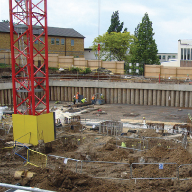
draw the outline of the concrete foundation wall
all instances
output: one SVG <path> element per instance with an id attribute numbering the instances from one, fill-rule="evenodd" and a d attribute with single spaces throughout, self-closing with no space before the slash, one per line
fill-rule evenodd
<path id="1" fill-rule="evenodd" d="M 77 92 L 87 98 L 87 101 L 90 102 L 93 94 L 98 93 L 102 93 L 105 98 L 105 102 L 108 104 L 122 104 L 145 105 L 164 106 L 179 107 L 183 107 L 185 108 L 192 107 L 192 85 L 180 84 L 161 84 L 139 83 L 118 82 L 86 81 L 82 80 L 82 81 L 73 80 L 69 81 L 62 81 L 52 80 L 49 82 L 50 92 L 50 101 L 59 101 L 72 102 L 72 98 Z M 0 83 L 0 105 L 12 105 L 12 83 Z"/>

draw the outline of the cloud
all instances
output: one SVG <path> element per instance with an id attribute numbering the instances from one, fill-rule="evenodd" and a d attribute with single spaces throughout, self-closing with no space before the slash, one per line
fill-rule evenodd
<path id="1" fill-rule="evenodd" d="M 140 3 L 135 2 L 131 2 L 123 1 L 123 3 L 116 4 L 118 3 L 116 1 L 108 1 L 108 3 L 110 2 L 110 6 L 106 6 L 107 3 L 105 3 L 102 9 L 104 10 L 102 11 L 107 11 L 111 12 L 111 16 L 113 12 L 118 10 L 120 14 L 135 15 L 139 16 L 137 15 L 143 16 L 146 12 L 152 16 L 159 14 L 158 11 L 152 8 L 148 7 L 147 6 Z"/>
<path id="2" fill-rule="evenodd" d="M 187 35 L 191 35 L 192 27 L 192 22 L 190 18 L 186 18 L 182 19 L 178 21 L 174 20 L 168 21 L 162 21 L 160 22 L 161 30 L 162 32 L 162 30 L 169 34 L 174 34 L 172 33 L 179 35 L 185 34 Z"/>
<path id="3" fill-rule="evenodd" d="M 112 13 L 118 10 L 119 12 L 120 21 L 124 23 L 124 28 L 127 27 L 129 31 L 133 34 L 136 26 L 142 21 L 142 18 L 146 12 L 149 14 L 149 17 L 153 24 L 153 28 L 155 33 L 154 37 L 160 51 L 165 52 L 172 49 L 175 50 L 175 44 L 177 44 L 178 39 L 186 38 L 191 39 L 192 23 L 191 19 L 192 17 L 192 10 L 191 12 L 192 1 L 186 0 L 182 2 L 182 4 L 180 0 L 145 0 L 137 0 L 133 1 L 123 0 L 80 0 L 82 1 L 76 0 L 69 1 L 57 0 L 47 0 L 48 8 L 48 26 L 66 28 L 72 28 L 74 29 L 86 37 L 85 42 L 85 47 L 91 46 L 94 38 L 98 36 L 98 28 L 101 35 L 106 32 L 110 25 L 110 21 Z M 9 0 L 1 0 L 0 13 L 0 21 L 3 20 L 9 19 Z M 98 10 L 98 4 L 100 1 L 100 26 L 98 22 L 99 17 Z M 34 2 L 39 0 L 33 0 Z"/>
<path id="4" fill-rule="evenodd" d="M 3 20 L 9 20 L 9 1 L 5 0 L 1 1 L 3 0 L 1 0 L 0 5 L 1 3 L 0 8 L 0 22 Z"/>
<path id="5" fill-rule="evenodd" d="M 91 1 L 81 0 L 83 1 L 74 0 L 66 3 L 66 1 L 60 0 L 55 1 L 49 0 L 48 1 L 49 15 L 49 22 L 52 26 L 56 23 L 63 23 L 61 27 L 74 27 L 78 25 L 82 25 L 80 26 L 87 25 L 93 26 L 95 25 L 94 22 L 96 20 L 98 13 L 97 9 L 94 8 L 98 5 L 97 4 Z"/>

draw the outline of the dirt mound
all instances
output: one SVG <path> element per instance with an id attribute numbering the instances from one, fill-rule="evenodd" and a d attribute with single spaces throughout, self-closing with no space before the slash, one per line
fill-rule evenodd
<path id="1" fill-rule="evenodd" d="M 192 154 L 190 153 L 182 147 L 180 147 L 178 148 L 173 150 L 169 150 L 171 151 L 163 158 L 167 159 L 167 162 L 174 162 L 178 164 L 178 165 L 185 164 L 191 164 L 192 162 Z"/>
<path id="2" fill-rule="evenodd" d="M 53 152 L 57 152 L 58 154 L 63 152 L 70 151 L 75 151 L 78 147 L 78 139 L 77 139 L 73 136 L 64 136 L 56 140 L 51 142 L 52 144 L 52 150 Z"/>
<path id="3" fill-rule="evenodd" d="M 143 151 L 143 156 L 146 157 L 153 157 L 159 159 L 159 160 L 163 158 L 168 154 L 170 153 L 170 150 L 160 146 L 156 146 L 151 149 L 144 152 Z"/>
<path id="4" fill-rule="evenodd" d="M 9 67 L 5 68 L 0 68 L 0 78 L 5 77 L 3 78 L 7 78 L 9 75 L 11 78 L 12 72 L 12 68 L 7 68 Z"/>
<path id="5" fill-rule="evenodd" d="M 82 131 L 84 127 L 83 126 L 80 122 L 72 122 L 72 123 L 65 125 L 64 130 L 66 132 L 74 133 L 81 132 Z"/>
<path id="6" fill-rule="evenodd" d="M 161 134 L 156 132 L 155 130 L 151 129 L 143 129 L 145 130 L 140 130 L 138 134 L 139 136 L 148 137 L 161 137 L 162 135 Z"/>
<path id="7" fill-rule="evenodd" d="M 102 152 L 97 158 L 97 160 L 102 161 L 109 161 L 113 162 L 124 161 L 128 161 L 128 157 L 130 152 L 129 150 L 121 149 L 123 148 L 118 148 L 115 143 L 115 140 L 114 139 L 110 139 L 101 149 L 100 151 Z"/>
<path id="8" fill-rule="evenodd" d="M 173 164 L 164 164 L 162 169 L 159 169 L 159 165 L 158 163 L 156 164 L 151 164 L 137 165 L 133 171 L 133 178 L 165 178 L 171 178 L 175 177 L 176 179 L 177 173 L 177 165 Z"/>
<path id="9" fill-rule="evenodd" d="M 74 173 L 69 170 L 66 170 L 65 166 L 61 167 L 58 167 L 58 168 L 54 170 L 46 168 L 45 169 L 37 168 L 33 168 L 29 170 L 36 173 L 32 179 L 27 179 L 27 178 L 19 180 L 18 182 L 22 184 L 23 186 L 27 186 L 36 187 L 49 190 L 60 191 L 73 191 L 71 192 L 80 191 L 119 191 L 119 189 L 117 185 L 109 182 L 104 182 L 101 180 L 95 179 L 83 174 Z"/>
<path id="10" fill-rule="evenodd" d="M 102 154 L 98 155 L 97 160 L 100 161 L 105 161 L 116 162 L 120 162 L 124 161 L 128 162 L 129 150 L 125 150 L 120 148 L 116 148 L 115 150 L 111 151 L 105 151 L 105 153 L 100 153 Z"/>
<path id="11" fill-rule="evenodd" d="M 185 164 L 191 164 L 192 162 L 192 155 L 186 150 L 182 147 L 178 147 L 177 149 L 167 149 L 163 147 L 159 146 L 156 146 L 151 149 L 144 152 L 143 151 L 143 156 L 146 157 L 152 157 L 156 159 L 158 161 L 165 162 L 169 163 L 167 162 L 177 163 L 178 165 Z"/>
<path id="12" fill-rule="evenodd" d="M 112 151 L 116 149 L 116 146 L 114 144 L 108 143 L 107 144 L 103 146 L 103 150 L 107 150 Z"/>

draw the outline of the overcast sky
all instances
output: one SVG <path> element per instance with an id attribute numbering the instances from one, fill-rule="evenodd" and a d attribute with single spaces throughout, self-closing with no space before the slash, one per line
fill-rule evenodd
<path id="1" fill-rule="evenodd" d="M 179 39 L 192 39 L 192 0 L 186 0 L 185 1 L 177 0 L 112 0 L 47 0 L 48 4 L 48 26 L 66 28 L 73 28 L 84 36 L 85 36 L 85 49 L 92 45 L 94 38 L 105 33 L 108 29 L 110 25 L 111 16 L 115 11 L 119 10 L 119 18 L 121 22 L 124 22 L 124 28 L 126 27 L 131 34 L 133 34 L 136 26 L 142 21 L 142 18 L 147 11 L 149 17 L 153 24 L 154 38 L 157 44 L 158 52 L 161 53 L 178 53 L 177 44 Z M 9 7 L 8 0 L 0 0 L 0 21 L 9 19 Z M 39 0 L 35 1 L 39 3 Z"/>

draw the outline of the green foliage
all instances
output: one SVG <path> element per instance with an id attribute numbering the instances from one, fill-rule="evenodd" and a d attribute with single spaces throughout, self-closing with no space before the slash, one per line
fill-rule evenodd
<path id="1" fill-rule="evenodd" d="M 2 22 L 9 23 L 9 20 L 2 20 Z"/>
<path id="2" fill-rule="evenodd" d="M 49 70 L 57 71 L 58 69 L 59 68 L 53 67 L 48 67 Z"/>
<path id="3" fill-rule="evenodd" d="M 4 63 L 0 63 L 0 68 L 7 68 L 12 66 Z"/>
<path id="4" fill-rule="evenodd" d="M 154 39 L 153 38 L 154 35 L 152 26 L 152 22 L 151 22 L 147 13 L 146 12 L 144 16 L 142 19 L 142 23 L 138 24 L 136 28 L 134 33 L 136 38 L 130 50 L 131 57 L 130 62 L 134 64 L 136 63 L 140 63 L 140 65 L 147 64 L 160 64 L 159 59 L 157 55 L 158 51 L 157 46 Z"/>
<path id="5" fill-rule="evenodd" d="M 73 67 L 69 68 L 70 73 L 71 72 L 75 72 L 75 73 L 80 71 L 80 68 L 76 67 Z"/>
<path id="6" fill-rule="evenodd" d="M 95 52 L 97 49 L 98 43 L 100 43 L 100 53 L 99 58 L 104 57 L 105 59 L 103 60 L 109 60 L 126 61 L 128 58 L 129 57 L 127 53 L 131 46 L 134 40 L 134 36 L 129 34 L 131 33 L 129 32 L 122 32 L 124 33 L 118 32 L 112 32 L 109 34 L 110 33 L 106 33 L 102 36 L 97 37 L 94 39 L 92 48 Z"/>
<path id="7" fill-rule="evenodd" d="M 120 12 L 117 11 L 113 12 L 113 13 L 111 17 L 111 24 L 108 30 L 107 31 L 108 33 L 115 32 L 121 32 L 123 28 L 124 23 L 122 22 L 120 23 L 119 17 L 119 13 Z M 125 30 L 127 31 L 127 27 Z"/>
<path id="8" fill-rule="evenodd" d="M 71 67 L 70 69 L 69 67 L 69 71 L 73 73 L 75 73 L 86 74 L 91 73 L 91 69 L 89 68 L 82 69 L 78 67 Z"/>
<path id="9" fill-rule="evenodd" d="M 84 73 L 85 74 L 91 73 L 92 72 L 90 68 L 85 68 Z"/>

